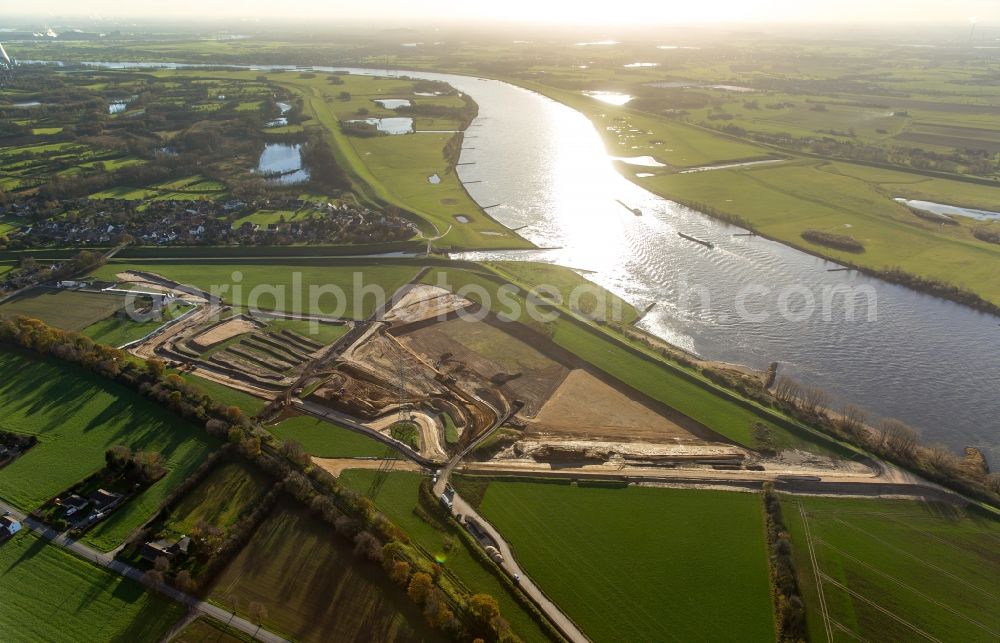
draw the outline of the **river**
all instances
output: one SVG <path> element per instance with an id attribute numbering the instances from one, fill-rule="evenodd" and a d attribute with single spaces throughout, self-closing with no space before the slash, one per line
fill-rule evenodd
<path id="1" fill-rule="evenodd" d="M 437 73 L 407 72 L 412 77 L 443 80 L 476 100 L 481 110 L 466 135 L 476 141 L 462 150 L 459 172 L 473 198 L 482 205 L 502 204 L 488 212 L 541 247 L 559 248 L 547 251 L 465 253 L 465 258 L 540 260 L 589 271 L 587 277 L 637 305 L 657 304 L 640 324 L 645 329 L 704 358 L 764 368 L 772 361 L 780 362 L 780 373 L 828 391 L 840 403 L 853 402 L 877 416 L 897 417 L 920 430 L 925 441 L 942 443 L 956 450 L 968 445 L 982 448 L 993 464 L 1000 461 L 1000 318 L 849 271 L 828 272 L 838 265 L 763 238 L 733 236 L 742 230 L 652 194 L 623 177 L 614 167 L 595 128 L 584 115 L 538 94 L 500 81 Z M 315 70 L 385 75 L 385 70 L 319 68 Z M 713 243 L 713 249 L 679 237 L 678 232 Z M 853 296 L 834 293 L 837 289 L 854 288 Z M 848 298 L 857 305 L 850 320 Z M 822 301 L 834 294 L 824 314 Z M 638 217 L 621 204 L 643 211 Z M 815 310 L 809 315 L 808 299 L 815 301 Z"/>

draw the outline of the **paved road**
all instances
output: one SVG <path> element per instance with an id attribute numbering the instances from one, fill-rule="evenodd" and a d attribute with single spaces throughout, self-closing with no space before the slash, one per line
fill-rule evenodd
<path id="1" fill-rule="evenodd" d="M 545 594 L 530 578 L 518 564 L 509 545 L 497 529 L 484 518 L 470 505 L 455 492 L 452 498 L 452 510 L 454 514 L 460 514 L 467 517 L 474 517 L 495 542 L 504 559 L 501 566 L 512 579 L 517 577 L 520 588 L 531 598 L 547 617 L 566 638 L 575 643 L 585 643 L 589 640 L 571 619 L 553 602 Z M 434 496 L 439 497 L 444 493 L 450 474 L 463 458 L 505 422 L 508 416 L 499 417 L 491 430 L 487 431 L 460 453 L 453 457 L 442 470 L 434 487 Z"/>
<path id="2" fill-rule="evenodd" d="M 0 513 L 9 513 L 16 517 L 26 527 L 56 546 L 62 547 L 84 559 L 91 561 L 121 576 L 142 583 L 143 572 L 114 559 L 112 555 L 92 548 L 79 541 L 71 539 L 31 518 L 4 502 L 0 500 Z M 227 624 L 265 643 L 288 643 L 287 640 L 223 609 L 179 591 L 172 587 L 164 585 L 159 591 L 164 596 L 197 612 Z"/>

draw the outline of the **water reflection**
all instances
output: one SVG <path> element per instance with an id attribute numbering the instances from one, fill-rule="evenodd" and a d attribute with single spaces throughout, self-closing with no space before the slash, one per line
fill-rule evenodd
<path id="1" fill-rule="evenodd" d="M 306 182 L 310 176 L 308 170 L 302 166 L 301 144 L 267 143 L 264 148 L 258 162 L 257 173 L 264 175 L 271 181 L 283 185 L 291 185 Z"/>

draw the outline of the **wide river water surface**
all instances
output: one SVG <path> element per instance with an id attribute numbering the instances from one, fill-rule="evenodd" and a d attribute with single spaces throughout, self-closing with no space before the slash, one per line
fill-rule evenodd
<path id="1" fill-rule="evenodd" d="M 639 326 L 704 358 L 764 368 L 772 361 L 780 362 L 780 373 L 829 391 L 839 404 L 851 402 L 868 409 L 875 417 L 894 416 L 918 428 L 925 439 L 959 449 L 967 445 L 982 447 L 993 464 L 1000 463 L 1000 318 L 849 271 L 829 272 L 838 265 L 759 237 L 733 236 L 743 231 L 655 195 L 624 178 L 615 168 L 594 126 L 583 114 L 538 94 L 503 82 L 448 74 L 404 72 L 411 77 L 442 80 L 477 100 L 480 114 L 466 134 L 476 141 L 462 151 L 459 173 L 473 198 L 483 206 L 497 204 L 489 213 L 539 246 L 554 250 L 466 253 L 465 258 L 534 260 L 552 262 L 588 271 L 587 277 L 641 307 L 656 302 Z M 342 71 L 385 76 L 382 70 L 316 67 L 317 71 Z M 677 236 L 679 232 L 714 244 L 712 248 Z M 110 63 L 111 68 L 155 66 Z"/>

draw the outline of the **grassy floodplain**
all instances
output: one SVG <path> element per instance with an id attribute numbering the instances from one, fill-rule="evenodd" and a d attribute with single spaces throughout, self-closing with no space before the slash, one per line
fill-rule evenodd
<path id="1" fill-rule="evenodd" d="M 183 608 L 148 592 L 139 584 L 86 562 L 28 532 L 22 532 L 0 547 L 0 625 L 6 640 L 31 640 L 74 643 L 81 641 L 158 641 L 184 613 Z"/>
<path id="2" fill-rule="evenodd" d="M 154 513 L 161 501 L 197 467 L 215 444 L 204 432 L 127 388 L 72 365 L 5 348 L 0 351 L 0 403 L 4 407 L 3 429 L 38 436 L 39 444 L 0 471 L 0 497 L 26 511 L 33 509 L 104 466 L 106 449 L 121 443 L 135 450 L 159 451 L 164 457 L 168 471 L 166 476 L 129 501 L 105 520 L 86 533 L 85 541 L 103 550 L 111 550 Z"/>
<path id="3" fill-rule="evenodd" d="M 419 487 L 425 476 L 415 472 L 395 471 L 388 475 L 373 501 L 378 509 L 384 513 L 424 550 L 444 560 L 443 567 L 472 593 L 485 592 L 496 598 L 502 614 L 517 635 L 527 642 L 550 640 L 536 622 L 511 596 L 494 575 L 469 550 L 465 542 L 450 535 L 438 525 L 432 524 L 418 515 L 415 509 L 418 505 Z M 361 469 L 345 470 L 339 478 L 342 483 L 362 493 L 367 493 L 376 475 L 376 471 Z M 445 543 L 451 543 L 451 548 L 445 551 Z"/>
<path id="4" fill-rule="evenodd" d="M 493 481 L 488 487 L 479 510 L 507 537 L 526 573 L 595 641 L 644 640 L 774 640 L 774 628 L 762 509 L 757 494 L 676 489 L 579 487 L 559 483 Z"/>
<path id="5" fill-rule="evenodd" d="M 399 588 L 391 584 L 382 569 L 355 556 L 346 541 L 339 540 L 331 528 L 319 522 L 296 504 L 279 504 L 274 513 L 258 528 L 249 542 L 218 578 L 210 592 L 210 599 L 221 606 L 232 607 L 234 597 L 239 611 L 245 615 L 251 602 L 258 601 L 266 607 L 268 614 L 264 621 L 264 628 L 299 641 L 417 641 L 438 640 L 427 627 L 422 615 Z"/>
<path id="6" fill-rule="evenodd" d="M 310 288 L 315 287 L 321 312 L 330 315 L 337 314 L 349 318 L 363 318 L 373 314 L 378 297 L 356 289 L 358 284 L 384 294 L 386 302 L 396 290 L 417 274 L 417 265 L 389 264 L 348 265 L 287 259 L 280 263 L 197 262 L 110 263 L 91 273 L 92 277 L 114 281 L 116 274 L 126 270 L 136 270 L 156 273 L 172 280 L 211 292 L 213 288 L 228 286 L 226 291 L 218 290 L 227 302 L 237 306 L 255 306 L 261 310 L 274 310 L 297 314 L 310 312 Z M 240 297 L 234 296 L 234 286 L 241 286 Z M 338 289 L 336 294 L 326 293 L 325 288 Z"/>
<path id="7" fill-rule="evenodd" d="M 786 496 L 781 501 L 785 523 L 791 535 L 800 589 L 805 597 L 810 641 L 829 641 L 825 624 L 828 619 L 835 640 L 857 637 L 869 640 L 919 640 L 937 638 L 942 640 L 995 641 L 1000 634 L 1000 601 L 996 581 L 1000 574 L 997 544 L 1000 540 L 1000 521 L 967 512 L 954 507 L 913 501 L 830 498 Z M 825 598 L 826 610 L 824 614 L 817 589 L 817 576 Z M 810 546 L 815 554 L 815 567 L 810 557 Z"/>
<path id="8" fill-rule="evenodd" d="M 282 440 L 293 440 L 300 443 L 307 452 L 314 456 L 324 458 L 367 457 L 382 457 L 388 448 L 383 443 L 330 422 L 309 416 L 297 416 L 283 420 L 268 429 L 274 436 Z"/>

